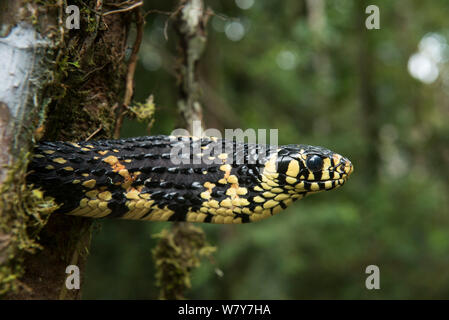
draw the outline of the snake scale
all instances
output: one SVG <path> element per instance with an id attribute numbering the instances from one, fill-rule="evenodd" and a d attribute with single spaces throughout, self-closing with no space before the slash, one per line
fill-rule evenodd
<path id="1" fill-rule="evenodd" d="M 103 140 L 83 142 L 41 142 L 35 147 L 34 156 L 29 165 L 28 183 L 44 190 L 46 196 L 52 196 L 60 206 L 57 212 L 73 215 L 95 218 L 110 217 L 157 221 L 178 221 L 224 223 L 243 223 L 257 221 L 279 213 L 293 202 L 309 194 L 342 186 L 354 169 L 351 162 L 342 156 L 324 148 L 305 145 L 289 145 L 276 147 L 225 140 L 211 137 L 198 138 L 194 137 L 158 135 L 115 140 Z"/>

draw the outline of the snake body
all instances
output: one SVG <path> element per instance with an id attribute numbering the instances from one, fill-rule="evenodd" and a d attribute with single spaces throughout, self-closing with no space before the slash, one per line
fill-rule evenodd
<path id="1" fill-rule="evenodd" d="M 129 219 L 160 221 L 178 221 L 224 223 L 243 223 L 257 221 L 279 213 L 293 202 L 309 194 L 342 186 L 353 170 L 351 162 L 342 156 L 324 148 L 305 145 L 289 145 L 277 147 L 210 138 L 202 138 L 159 135 L 115 140 L 103 140 L 73 143 L 69 142 L 41 142 L 35 147 L 34 156 L 29 165 L 28 183 L 43 189 L 46 195 L 53 197 L 60 206 L 57 212 L 93 218 L 114 217 Z"/>

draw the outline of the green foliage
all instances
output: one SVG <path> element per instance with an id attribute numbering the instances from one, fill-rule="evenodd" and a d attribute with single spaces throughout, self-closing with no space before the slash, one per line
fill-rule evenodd
<path id="1" fill-rule="evenodd" d="M 356 299 L 405 298 L 418 299 L 449 297 L 449 250 L 448 149 L 449 125 L 447 121 L 449 74 L 447 61 L 440 66 L 440 76 L 434 83 L 424 84 L 411 77 L 407 70 L 408 58 L 418 50 L 418 43 L 428 32 L 436 32 L 448 39 L 447 19 L 448 1 L 400 1 L 325 1 L 322 24 L 315 28 L 305 1 L 291 0 L 281 2 L 257 0 L 249 10 L 241 10 L 231 1 L 208 1 L 215 12 L 237 18 L 247 29 L 241 41 L 230 41 L 221 29 L 227 22 L 218 17 L 211 17 L 206 53 L 202 61 L 203 79 L 210 87 L 204 87 L 206 126 L 222 129 L 237 126 L 245 128 L 278 128 L 280 144 L 299 143 L 325 146 L 348 157 L 354 163 L 355 171 L 345 186 L 338 190 L 305 198 L 278 216 L 253 224 L 233 226 L 204 225 L 210 243 L 218 247 L 215 265 L 204 263 L 192 276 L 192 288 L 186 297 L 202 299 L 292 299 L 309 298 Z M 106 289 L 109 283 L 120 282 L 115 288 L 114 297 L 131 298 L 157 298 L 153 275 L 138 263 L 129 262 L 130 255 L 121 256 L 129 249 L 137 256 L 147 255 L 154 242 L 136 232 L 157 232 L 162 224 L 116 223 L 108 220 L 103 232 L 94 238 L 88 273 L 95 274 L 95 281 L 86 281 L 85 298 L 110 297 Z M 143 101 L 151 92 L 158 102 L 153 133 L 168 133 L 176 127 L 176 90 L 162 63 L 157 70 L 144 56 L 151 50 L 164 61 L 170 61 L 175 35 L 170 33 L 168 43 L 163 38 L 165 16 L 148 16 L 146 32 L 147 52 L 141 52 L 142 67 L 137 75 L 136 100 Z M 381 14 L 381 30 L 365 30 L 365 8 L 369 4 L 378 4 Z M 367 290 L 365 269 L 370 263 L 380 267 L 380 290 Z M 125 135 L 145 135 L 144 127 L 138 132 L 134 124 L 128 124 Z M 165 2 L 151 1 L 147 8 L 172 9 Z M 114 267 L 100 277 L 99 273 L 113 259 Z M 284 65 L 292 53 L 295 66 Z M 224 272 L 219 278 L 213 270 L 218 267 Z M 146 256 L 145 262 L 152 273 L 150 258 Z M 224 122 L 233 113 L 237 120 Z M 108 255 L 97 254 L 106 250 Z"/>

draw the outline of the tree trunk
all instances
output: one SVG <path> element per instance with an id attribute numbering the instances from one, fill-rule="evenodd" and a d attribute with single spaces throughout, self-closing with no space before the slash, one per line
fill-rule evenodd
<path id="1" fill-rule="evenodd" d="M 203 0 L 180 0 L 175 19 L 175 30 L 178 35 L 178 42 L 179 62 L 177 68 L 177 74 L 179 92 L 178 107 L 183 125 L 191 134 L 195 134 L 194 124 L 204 130 L 202 119 L 202 107 L 200 101 L 200 86 L 198 72 L 198 64 L 206 45 L 207 37 L 206 26 L 210 11 L 205 10 Z M 165 229 L 155 237 L 160 239 L 153 251 L 153 257 L 155 261 L 157 284 L 160 288 L 160 299 L 185 299 L 185 292 L 191 285 L 191 271 L 200 266 L 201 258 L 210 256 L 217 249 L 209 245 L 206 240 L 206 235 L 202 229 L 186 222 L 175 222 L 170 230 Z"/>
<path id="2" fill-rule="evenodd" d="M 0 40 L 0 79 L 7 79 L 0 86 L 0 254 L 0 293 L 9 298 L 32 299 L 74 299 L 80 297 L 80 290 L 67 290 L 65 284 L 67 265 L 77 265 L 82 272 L 88 253 L 91 233 L 91 220 L 78 217 L 48 214 L 57 207 L 51 200 L 43 197 L 42 192 L 26 187 L 25 180 L 26 168 L 34 140 L 64 140 L 69 141 L 84 140 L 95 134 L 95 139 L 112 137 L 116 121 L 116 110 L 121 104 L 125 83 L 126 68 L 125 53 L 129 26 L 134 8 L 105 15 L 100 14 L 118 9 L 110 4 L 123 1 L 108 1 L 109 8 L 100 0 L 43 2 L 45 1 L 6 0 L 2 2 L 0 21 L 2 34 Z M 80 9 L 80 29 L 66 29 L 66 20 L 72 12 L 66 14 L 65 2 L 75 5 Z"/>

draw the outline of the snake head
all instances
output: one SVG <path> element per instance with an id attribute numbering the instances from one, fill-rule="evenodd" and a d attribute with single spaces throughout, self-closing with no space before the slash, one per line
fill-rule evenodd
<path id="1" fill-rule="evenodd" d="M 353 170 L 353 165 L 348 159 L 327 149 L 320 147 L 305 145 L 288 145 L 280 148 L 270 159 L 266 164 L 263 172 L 263 176 L 274 181 L 291 193 L 296 193 L 305 194 L 334 189 L 344 184 Z"/>

